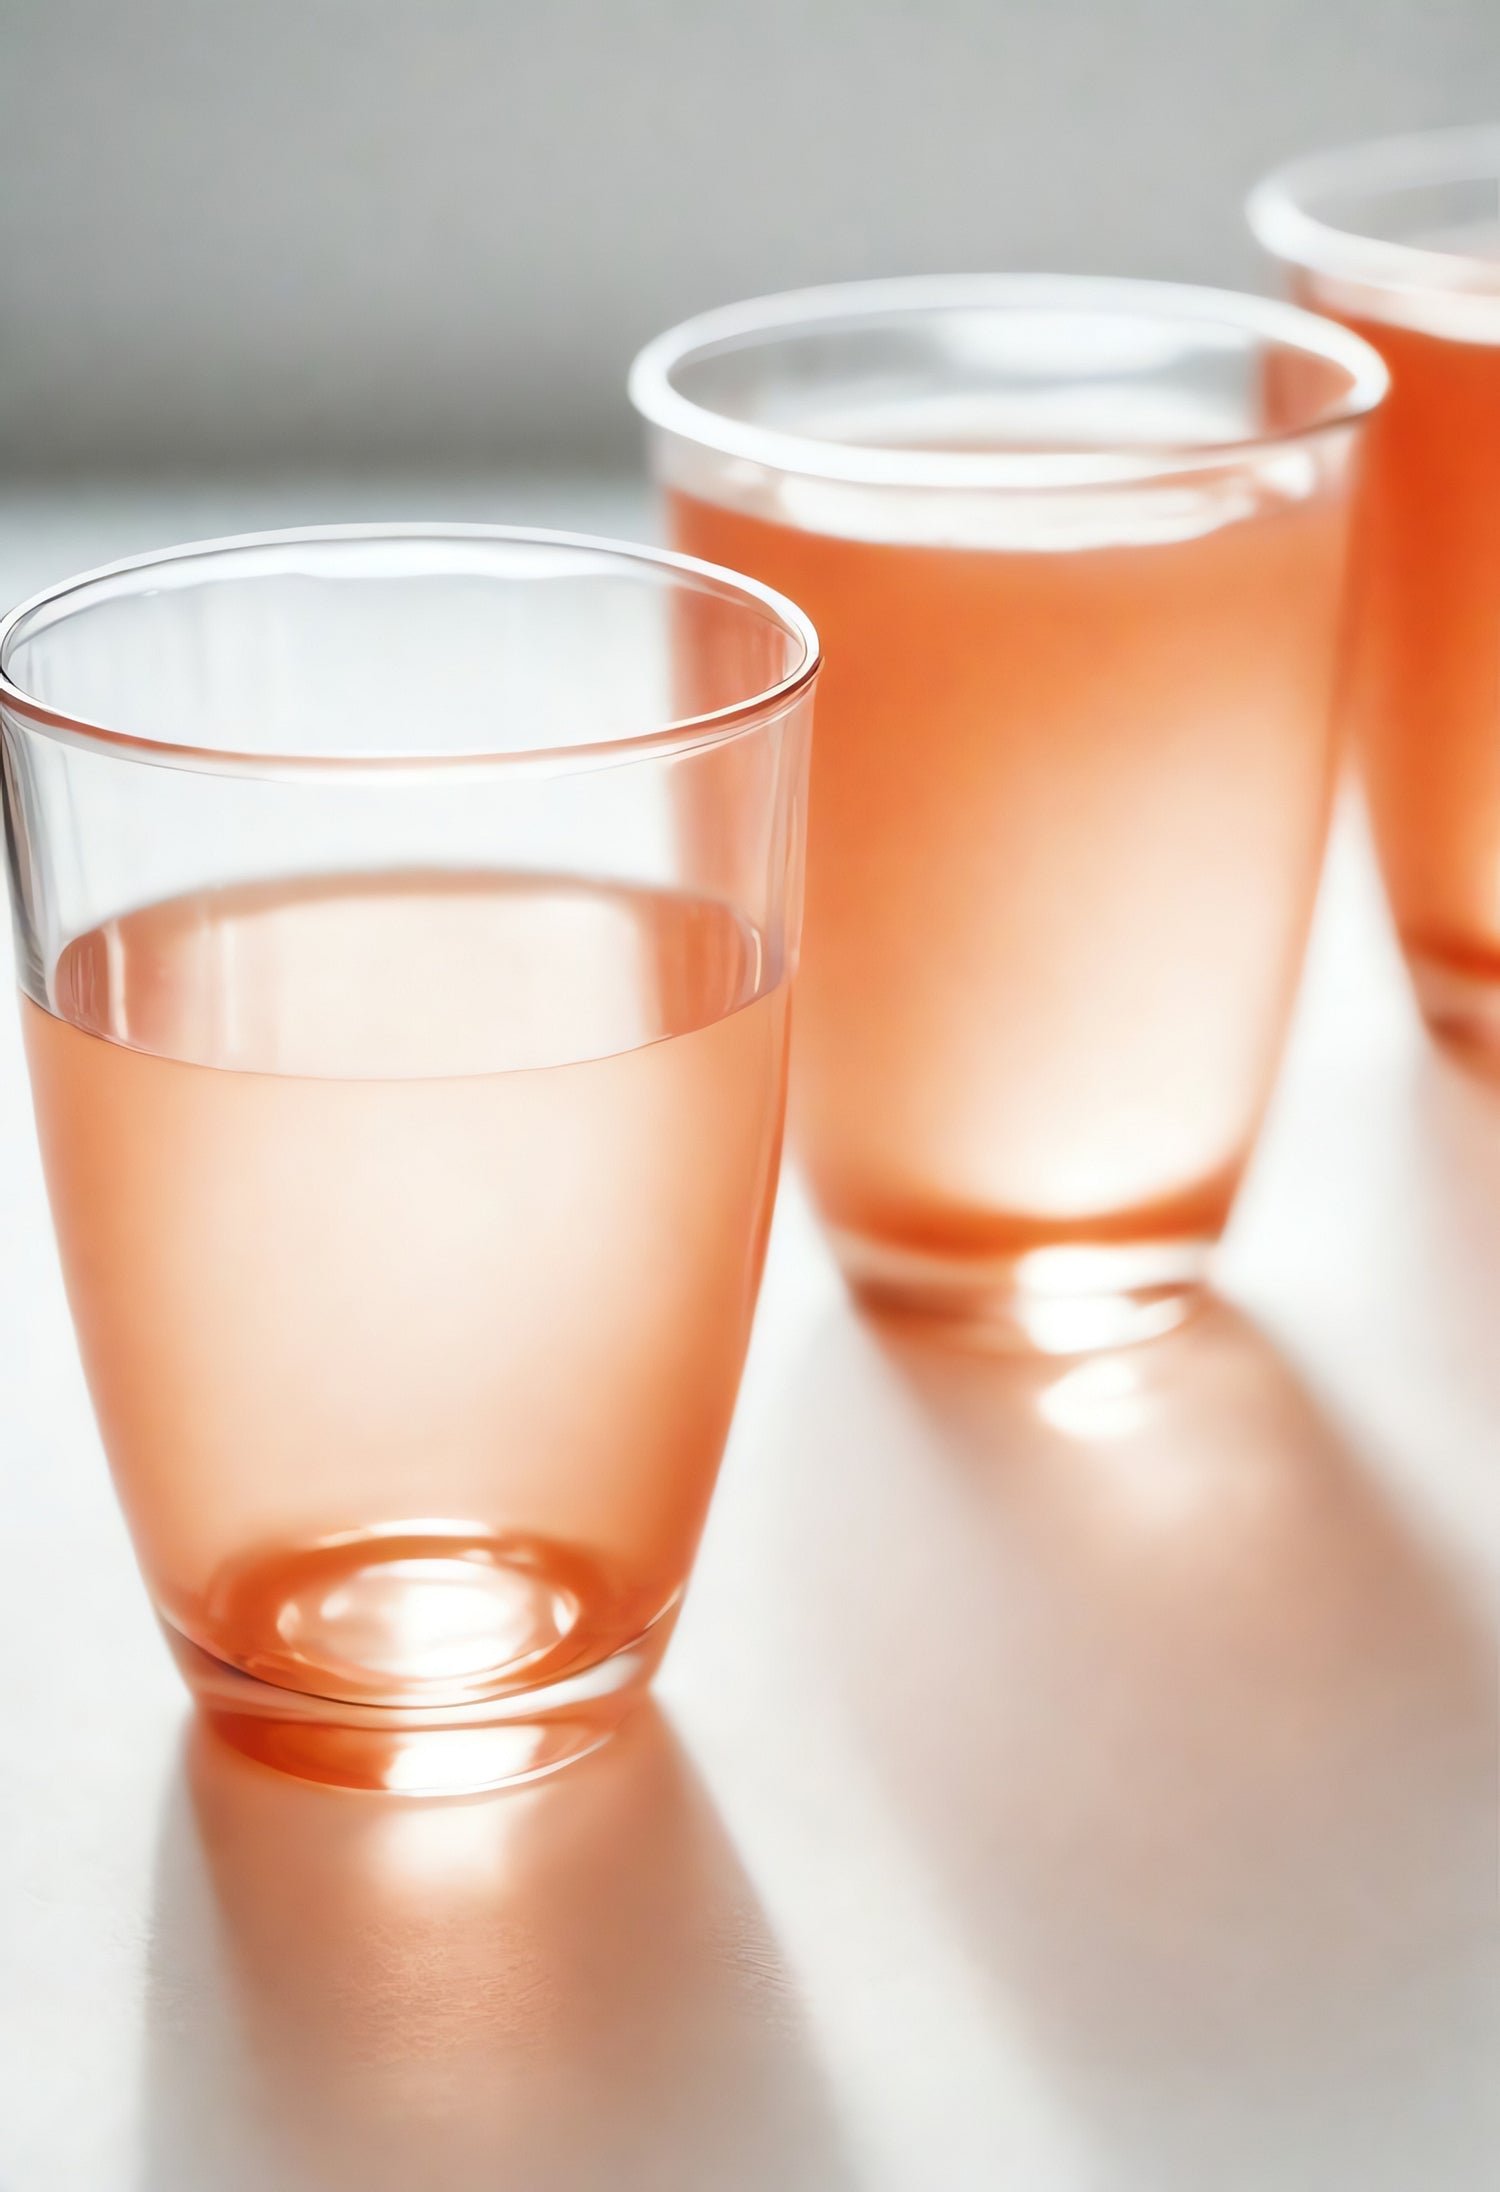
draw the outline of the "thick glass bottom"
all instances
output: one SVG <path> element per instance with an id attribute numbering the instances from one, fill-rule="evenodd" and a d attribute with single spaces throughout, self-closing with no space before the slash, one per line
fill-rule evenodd
<path id="1" fill-rule="evenodd" d="M 451 1525 L 445 1530 L 399 1528 L 353 1533 L 232 1565 L 211 1590 L 196 1641 L 165 1614 L 162 1621 L 175 1659 L 201 1709 L 230 1744 L 266 1763 L 309 1779 L 353 1787 L 419 1794 L 479 1790 L 546 1773 L 593 1749 L 613 1732 L 652 1678 L 675 1620 L 676 1601 L 632 1634 L 619 1599 L 590 1561 L 532 1541 L 502 1540 Z"/>
<path id="2" fill-rule="evenodd" d="M 1118 1347 L 1159 1336 L 1184 1322 L 1200 1304 L 1213 1242 L 1203 1238 L 1100 1244 L 1070 1243 L 996 1257 L 944 1256 L 838 1231 L 833 1244 L 855 1298 L 887 1318 L 907 1319 L 943 1327 L 949 1336 L 980 1348 L 1069 1355 Z"/>
<path id="3" fill-rule="evenodd" d="M 1433 1036 L 1460 1060 L 1488 1078 L 1500 1080 L 1500 968 L 1460 966 L 1423 952 L 1408 949 L 1407 960 L 1419 1008 Z"/>

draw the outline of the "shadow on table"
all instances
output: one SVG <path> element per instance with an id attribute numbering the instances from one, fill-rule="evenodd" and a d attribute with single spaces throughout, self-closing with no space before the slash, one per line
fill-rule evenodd
<path id="1" fill-rule="evenodd" d="M 711 1803 L 662 1715 L 648 1705 L 604 1751 L 553 1779 L 487 1798 L 417 1803 L 324 1790 L 254 1766 L 197 1728 L 169 1798 L 160 1847 L 146 2086 L 143 2192 L 396 2192 L 575 2188 L 836 2187 L 845 2181 L 829 2117 L 768 1928 Z"/>
<path id="2" fill-rule="evenodd" d="M 1072 1363 L 995 1357 L 837 1320 L 812 1352 L 786 1421 L 785 1475 L 806 1488 L 782 1551 L 851 1724 L 994 2003 L 999 2031 L 1020 2034 L 1092 2163 L 1080 2185 L 1133 2192 L 1464 2192 L 1497 2182 L 1496 1652 L 1484 1625 L 1434 1554 L 1412 1535 L 1260 1330 L 1217 1303 L 1169 1340 Z"/>

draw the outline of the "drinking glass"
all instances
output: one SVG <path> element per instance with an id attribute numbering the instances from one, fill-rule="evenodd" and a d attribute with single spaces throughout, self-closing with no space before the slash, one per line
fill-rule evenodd
<path id="1" fill-rule="evenodd" d="M 977 1340 L 1072 1350 L 1165 1329 L 1188 1311 L 1244 1168 L 1277 1061 L 1309 923 L 1335 772 L 1333 721 L 1353 458 L 1386 376 L 1374 352 L 1350 334 L 1277 302 L 1161 284 L 989 275 L 871 283 L 774 298 L 710 313 L 652 342 L 632 370 L 676 544 L 787 589 L 817 620 L 827 656 L 812 771 L 807 916 L 792 1094 L 793 1135 L 810 1185 L 856 1293 L 900 1312 L 952 1319 Z"/>
<path id="2" fill-rule="evenodd" d="M 1500 126 L 1435 132 L 1302 159 L 1264 181 L 1249 199 L 1248 216 L 1260 243 L 1281 262 L 1294 295 L 1366 337 L 1381 353 L 1392 377 L 1391 396 L 1371 430 L 1360 541 L 1351 713 L 1359 735 L 1368 803 L 1393 914 L 1419 1004 L 1433 1032 L 1491 1073 L 1500 1073 Z"/>
<path id="3" fill-rule="evenodd" d="M 735 1403 L 779 1162 L 816 635 L 768 589 L 671 555 L 544 532 L 409 525 L 277 534 L 177 548 L 70 581 L 15 611 L 0 628 L 0 737 L 25 1042 L 62 1264 L 97 1416 L 145 1578 L 177 1662 L 204 1711 L 240 1749 L 310 1777 L 401 1790 L 489 1785 L 556 1766 L 606 1736 L 650 1678 L 675 1620 Z M 696 711 L 677 707 L 681 651 L 691 652 Z"/>

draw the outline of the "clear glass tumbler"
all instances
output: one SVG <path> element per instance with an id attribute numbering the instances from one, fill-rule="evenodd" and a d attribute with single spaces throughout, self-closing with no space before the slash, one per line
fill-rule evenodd
<path id="1" fill-rule="evenodd" d="M 1420 1005 L 1433 1031 L 1492 1073 L 1500 1074 L 1500 125 L 1377 142 L 1296 162 L 1263 182 L 1249 200 L 1249 220 L 1261 244 L 1281 262 L 1296 298 L 1352 327 L 1378 348 L 1392 376 L 1391 397 L 1372 427 L 1360 541 L 1352 699 L 1372 820 L 1394 917 Z"/>
<path id="2" fill-rule="evenodd" d="M 385 526 L 263 536 L 180 548 L 70 581 L 17 610 L 0 628 L 0 735 L 23 1018 L 43 1157 L 73 1314 L 100 1426 L 146 1581 L 178 1663 L 203 1709 L 239 1748 L 309 1777 L 405 1790 L 489 1785 L 554 1766 L 601 1740 L 648 1681 L 672 1628 L 710 1496 L 741 1373 L 777 1175 L 800 902 L 804 785 L 817 641 L 804 617 L 764 588 L 676 557 L 577 538 L 475 527 Z"/>
<path id="3" fill-rule="evenodd" d="M 788 590 L 816 618 L 827 653 L 812 774 L 807 921 L 791 1104 L 797 1151 L 854 1288 L 890 1308 L 958 1320 L 980 1338 L 1071 1350 L 1164 1329 L 1186 1312 L 1227 1214 L 1271 1084 L 1304 948 L 1329 813 L 1351 479 L 1362 423 L 1386 385 L 1379 358 L 1348 332 L 1269 300 L 1150 283 L 996 275 L 873 283 L 769 299 L 708 314 L 654 341 L 632 369 L 676 543 Z"/>

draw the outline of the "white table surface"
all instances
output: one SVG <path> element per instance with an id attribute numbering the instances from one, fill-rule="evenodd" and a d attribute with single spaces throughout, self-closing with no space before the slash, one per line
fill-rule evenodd
<path id="1" fill-rule="evenodd" d="M 1224 1305 L 1176 1338 L 1088 1364 L 988 1363 L 883 1347 L 851 1314 L 793 1185 L 784 1193 L 743 1400 L 690 1603 L 650 1714 L 598 1758 L 529 1791 L 436 1808 L 325 1794 L 196 1749 L 115 1512 L 77 1365 L 50 1239 L 13 1016 L 0 1016 L 0 2183 L 3 2192 L 396 2192 L 1013 2187 L 1019 2192 L 1475 2192 L 1500 2182 L 1496 1587 L 1500 1580 L 1500 1100 L 1432 1055 L 1406 999 L 1356 819 L 1341 823 L 1289 1062 L 1220 1270 Z M 484 515 L 643 531 L 639 492 L 574 483 L 301 483 L 0 498 L 0 590 L 8 599 L 104 556 L 245 525 L 364 515 Z"/>

